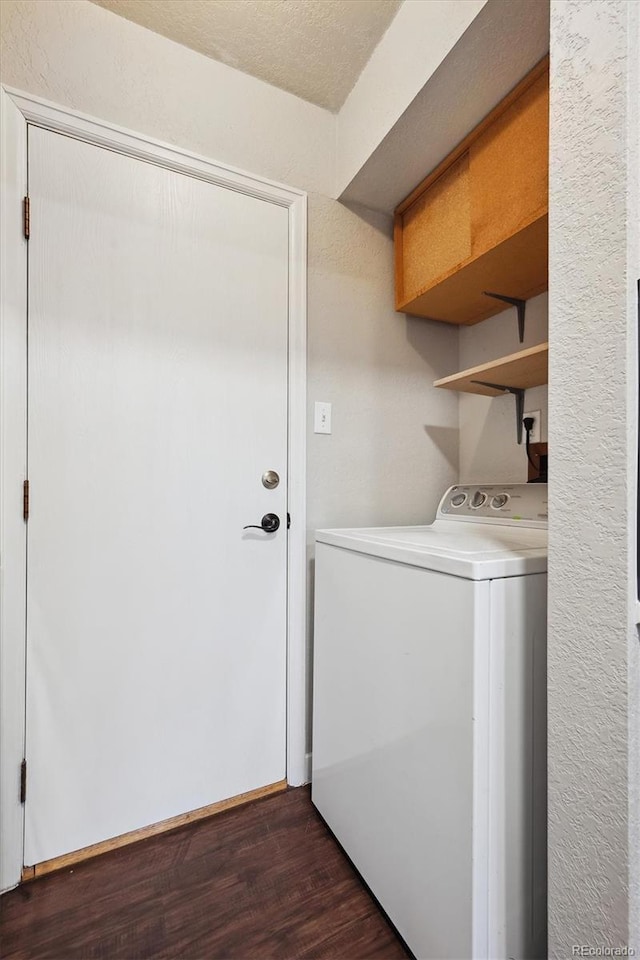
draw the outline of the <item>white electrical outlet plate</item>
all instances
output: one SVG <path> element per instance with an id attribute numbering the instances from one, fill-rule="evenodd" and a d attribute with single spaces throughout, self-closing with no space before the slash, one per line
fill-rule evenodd
<path id="1" fill-rule="evenodd" d="M 317 434 L 331 434 L 331 403 L 327 402 L 315 402 L 314 411 L 314 432 Z"/>
<path id="2" fill-rule="evenodd" d="M 533 427 L 530 434 L 530 443 L 541 443 L 541 411 L 538 410 L 534 411 L 525 412 L 523 416 L 523 420 L 528 417 L 530 417 L 534 419 Z"/>

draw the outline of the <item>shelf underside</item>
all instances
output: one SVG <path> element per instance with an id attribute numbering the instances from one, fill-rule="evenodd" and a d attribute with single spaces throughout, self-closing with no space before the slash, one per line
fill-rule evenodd
<path id="1" fill-rule="evenodd" d="M 396 306 L 396 310 L 430 319 L 456 324 L 475 324 L 506 309 L 505 304 L 485 296 L 483 291 L 490 291 L 526 300 L 548 289 L 548 217 L 544 215 L 491 250 L 460 266 L 425 292 Z"/>
<path id="2" fill-rule="evenodd" d="M 484 385 L 488 383 L 515 389 L 527 389 L 548 383 L 548 344 L 546 342 L 499 359 L 462 371 L 434 382 L 434 386 L 464 392 L 489 396 L 501 396 L 504 391 Z"/>

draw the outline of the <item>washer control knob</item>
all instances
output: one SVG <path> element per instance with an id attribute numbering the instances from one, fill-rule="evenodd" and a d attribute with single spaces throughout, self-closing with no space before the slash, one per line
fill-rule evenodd
<path id="1" fill-rule="evenodd" d="M 455 495 L 451 499 L 451 505 L 454 507 L 460 507 L 465 503 L 467 499 L 467 495 L 464 493 L 460 493 Z"/>
<path id="2" fill-rule="evenodd" d="M 505 506 L 509 499 L 509 496 L 506 494 L 501 494 L 493 497 L 491 504 L 492 508 L 496 509 L 500 509 Z"/>
<path id="3" fill-rule="evenodd" d="M 477 509 L 481 507 L 486 503 L 487 499 L 487 495 L 481 491 L 477 490 L 474 494 L 471 500 L 471 508 Z"/>

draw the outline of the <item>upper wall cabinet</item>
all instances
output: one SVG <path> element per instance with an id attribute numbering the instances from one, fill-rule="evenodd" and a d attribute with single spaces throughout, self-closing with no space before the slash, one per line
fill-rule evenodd
<path id="1" fill-rule="evenodd" d="M 548 117 L 549 101 L 548 60 L 543 61 L 526 77 L 395 211 L 396 310 L 456 324 L 473 324 L 505 309 L 505 304 L 484 294 L 488 291 L 525 300 L 548 288 Z"/>

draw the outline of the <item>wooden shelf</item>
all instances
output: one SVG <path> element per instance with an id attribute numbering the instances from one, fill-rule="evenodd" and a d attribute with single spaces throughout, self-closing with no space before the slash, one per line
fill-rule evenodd
<path id="1" fill-rule="evenodd" d="M 464 392 L 489 396 L 501 396 L 505 391 L 481 385 L 477 380 L 515 389 L 527 389 L 548 383 L 548 343 L 546 342 L 435 381 L 433 386 Z"/>

